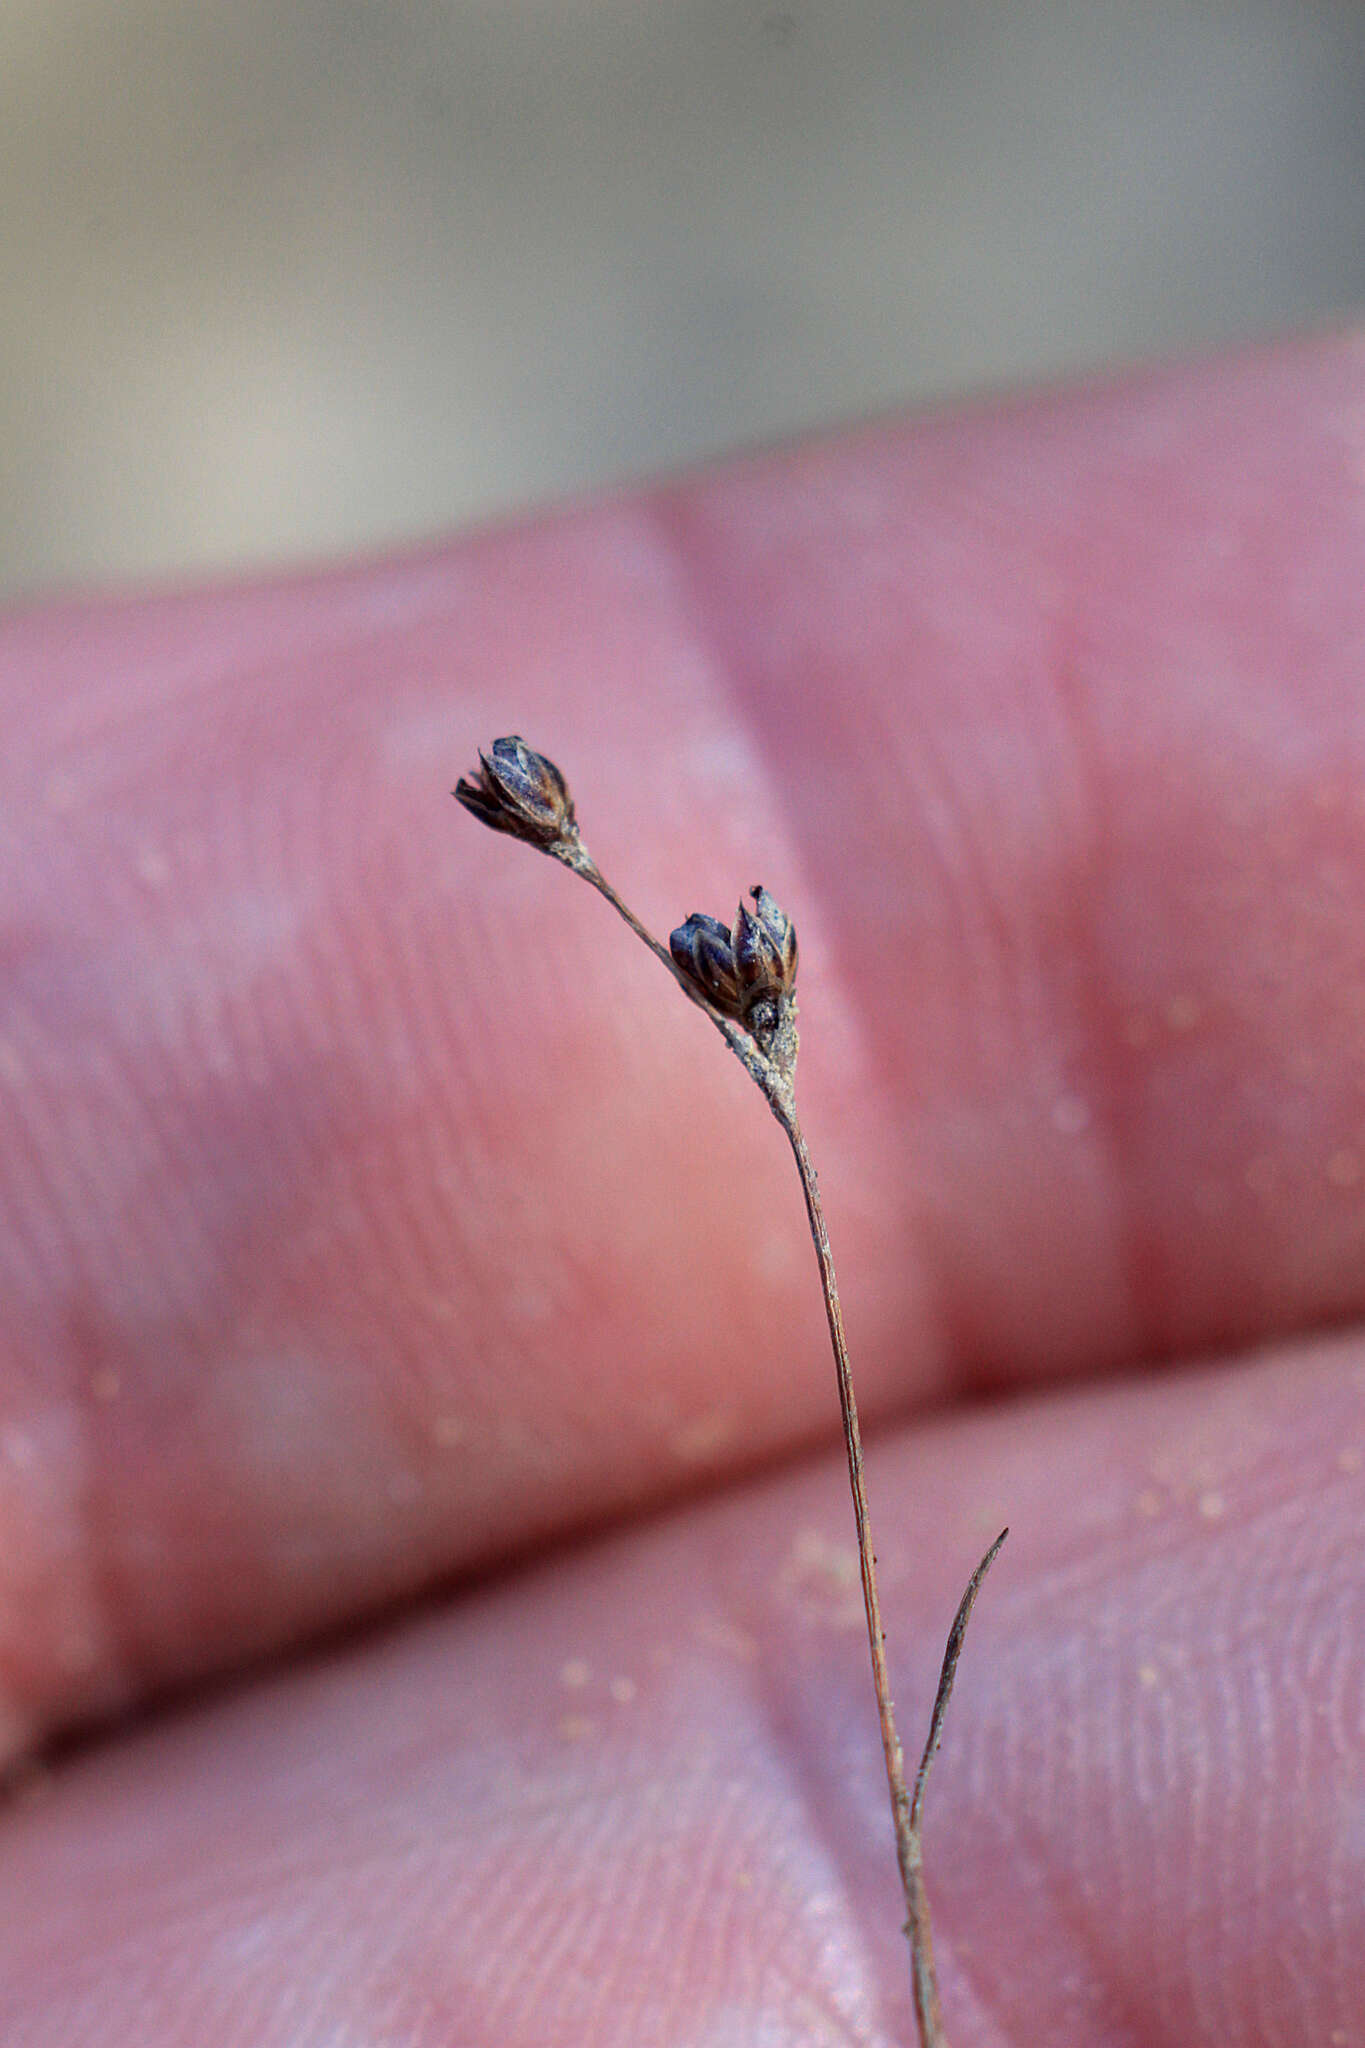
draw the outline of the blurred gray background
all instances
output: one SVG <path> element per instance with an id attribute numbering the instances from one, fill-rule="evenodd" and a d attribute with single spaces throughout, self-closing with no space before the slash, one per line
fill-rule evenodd
<path id="1" fill-rule="evenodd" d="M 0 595 L 94 579 L 137 579 L 384 544 L 878 409 L 1321 320 L 1365 298 L 1365 7 L 1308 0 L 941 0 L 204 0 L 0 0 Z"/>

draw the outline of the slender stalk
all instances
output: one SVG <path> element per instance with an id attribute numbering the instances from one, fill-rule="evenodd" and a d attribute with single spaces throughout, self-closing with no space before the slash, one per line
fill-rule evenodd
<path id="1" fill-rule="evenodd" d="M 819 1193 L 818 1178 L 791 1098 L 779 1116 L 796 1161 L 817 1258 L 834 1360 L 855 1517 L 863 1593 L 875 1691 L 900 1870 L 908 1908 L 913 1920 L 911 1802 L 906 1782 L 903 1749 L 896 1730 L 882 1620 L 859 1420 L 832 1252 Z"/>
<path id="2" fill-rule="evenodd" d="M 680 971 L 669 952 L 635 915 L 598 866 L 578 836 L 563 848 L 550 848 L 549 852 L 601 894 L 639 939 L 659 959 L 686 995 L 706 1014 L 768 1100 L 780 1122 L 783 1116 L 774 1099 L 774 1091 L 782 1086 L 781 1077 L 744 1029 L 716 1009 Z"/>
<path id="3" fill-rule="evenodd" d="M 905 1928 L 911 1951 L 912 1988 L 922 2048 L 946 2048 L 933 1953 L 931 1919 L 924 1876 L 923 1813 L 926 1782 L 939 1743 L 967 1623 L 980 1586 L 1009 1531 L 1002 1532 L 973 1574 L 950 1632 L 928 1735 L 911 1796 L 907 1789 L 903 1748 L 897 1733 L 885 1646 L 859 1420 L 833 1258 L 816 1173 L 789 1090 L 782 1103 L 773 1107 L 787 1134 L 799 1174 L 818 1262 L 836 1373 L 857 1534 L 860 1569 L 874 1683 L 898 1862 L 907 1911 Z"/>
<path id="4" fill-rule="evenodd" d="M 597 889 L 711 1019 L 757 1083 L 788 1138 L 798 1172 L 817 1261 L 834 1360 L 853 1505 L 869 1647 L 898 1864 L 906 1906 L 913 1997 L 921 2048 L 948 2048 L 939 1999 L 923 1855 L 923 1807 L 928 1773 L 938 1748 L 967 1622 L 983 1579 L 1009 1532 L 1003 1532 L 974 1572 L 950 1632 L 928 1736 L 911 1795 L 907 1785 L 903 1747 L 897 1731 L 885 1643 L 859 1419 L 833 1255 L 819 1191 L 818 1176 L 798 1117 L 791 1080 L 757 1049 L 745 1031 L 706 1002 L 679 971 L 670 953 L 652 936 L 604 876 L 580 841 L 564 862 Z"/>
<path id="5" fill-rule="evenodd" d="M 756 1083 L 788 1138 L 799 1174 L 816 1255 L 834 1359 L 854 1510 L 866 1621 L 899 1870 L 906 1903 L 913 1997 L 921 2048 L 947 2048 L 940 2009 L 923 1864 L 923 1810 L 927 1779 L 939 1743 L 967 1623 L 982 1582 L 1009 1532 L 1002 1532 L 973 1573 L 950 1631 L 928 1735 L 911 1794 L 907 1787 L 903 1749 L 895 1726 L 858 1415 L 835 1270 L 816 1174 L 795 1107 L 794 1077 L 798 1046 L 795 993 L 796 941 L 790 922 L 763 889 L 754 889 L 755 911 L 742 907 L 732 935 L 715 920 L 693 914 L 667 949 L 648 931 L 601 872 L 582 841 L 565 781 L 554 765 L 514 737 L 496 742 L 477 779 L 457 785 L 456 796 L 481 821 L 528 841 L 579 875 L 601 894 L 711 1020 Z"/>
<path id="6" fill-rule="evenodd" d="M 676 981 L 684 985 L 669 952 L 640 921 L 603 874 L 580 839 L 576 838 L 562 850 L 552 847 L 551 852 L 565 865 L 584 879 L 603 896 L 634 933 L 662 963 Z"/>

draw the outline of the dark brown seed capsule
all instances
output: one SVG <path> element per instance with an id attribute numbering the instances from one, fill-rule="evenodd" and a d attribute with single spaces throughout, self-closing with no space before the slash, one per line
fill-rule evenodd
<path id="1" fill-rule="evenodd" d="M 740 904 L 732 938 L 732 954 L 747 1013 L 757 1002 L 774 999 L 794 989 L 799 953 L 794 925 L 766 889 L 757 884 L 750 892 L 755 902 L 753 911 Z"/>
<path id="2" fill-rule="evenodd" d="M 714 1009 L 727 1016 L 738 1019 L 741 1011 L 742 994 L 736 972 L 729 931 L 718 919 L 701 913 L 693 913 L 670 936 L 670 953 L 681 974 Z"/>
<path id="3" fill-rule="evenodd" d="M 577 841 L 577 830 L 573 803 L 563 775 L 553 763 L 528 746 L 521 737 L 514 735 L 495 740 L 489 754 L 480 754 L 481 767 L 474 779 L 459 779 L 454 794 L 461 804 L 490 828 L 508 833 L 545 849 Z"/>

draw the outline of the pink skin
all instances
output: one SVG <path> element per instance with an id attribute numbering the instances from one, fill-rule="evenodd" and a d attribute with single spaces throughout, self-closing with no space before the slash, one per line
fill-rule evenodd
<path id="1" fill-rule="evenodd" d="M 917 1742 L 956 1594 L 996 1526 L 1016 1530 L 977 1611 L 930 1810 L 930 1872 L 954 2048 L 1365 2043 L 1365 1353 L 1351 1334 L 1365 1296 L 1365 356 L 1346 338 L 845 439 L 396 564 L 188 597 L 33 609 L 0 626 L 6 892 L 0 1012 L 0 1743 L 9 1756 L 192 1678 L 273 1656 L 236 1689 L 99 1740 L 20 1796 L 0 1827 L 0 2039 L 19 2048 L 369 2048 L 701 2048 L 907 2042 L 912 2025 L 830 1367 L 797 1184 L 775 1125 L 713 1033 L 589 890 L 458 813 L 445 791 L 494 732 L 520 729 L 568 772 L 590 847 L 658 931 L 763 880 L 799 923 L 805 1044 L 797 1090 L 823 1177 L 865 1418 L 883 1425 L 869 1475 L 902 1721 Z M 488 1582 L 290 1666 L 291 1647 L 478 1571 Z M 595 1526 L 674 1501 L 671 1513 L 550 1555 Z"/>

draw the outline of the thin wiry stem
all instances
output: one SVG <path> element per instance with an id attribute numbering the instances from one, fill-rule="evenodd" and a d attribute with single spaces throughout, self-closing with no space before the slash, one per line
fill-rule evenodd
<path id="1" fill-rule="evenodd" d="M 925 1748 L 916 1777 L 913 1798 L 907 1791 L 903 1750 L 896 1727 L 882 1620 L 859 1421 L 834 1264 L 815 1171 L 790 1093 L 777 1114 L 789 1138 L 799 1174 L 818 1262 L 836 1373 L 857 1533 L 860 1568 L 874 1684 L 899 1867 L 907 1911 L 906 1931 L 910 1946 L 913 1994 L 922 2048 L 946 2048 L 933 1955 L 931 1922 L 923 1868 L 923 1808 L 927 1776 L 939 1743 L 968 1619 L 985 1575 L 1009 1532 L 1002 1532 L 973 1575 L 951 1629 Z"/>
<path id="2" fill-rule="evenodd" d="M 928 1735 L 911 1794 L 907 1787 L 903 1750 L 895 1725 L 866 1486 L 860 1428 L 834 1264 L 815 1171 L 797 1114 L 793 1086 L 797 1046 L 794 991 L 795 943 L 789 923 L 766 899 L 779 922 L 768 927 L 775 948 L 789 938 L 782 979 L 775 983 L 768 1032 L 761 1045 L 750 1012 L 728 1015 L 710 999 L 716 984 L 701 985 L 645 927 L 602 873 L 582 842 L 564 780 L 556 768 L 516 738 L 495 743 L 492 758 L 481 756 L 483 773 L 474 783 L 461 782 L 455 794 L 482 821 L 526 839 L 576 873 L 598 891 L 711 1020 L 760 1089 L 789 1140 L 799 1174 L 816 1255 L 834 1359 L 854 1510 L 865 1613 L 899 1869 L 906 1903 L 913 1997 L 921 2048 L 947 2048 L 937 1988 L 930 1917 L 923 1867 L 923 1811 L 927 1780 L 939 1743 L 968 1621 L 981 1584 L 1009 1532 L 1002 1532 L 973 1573 L 950 1631 Z M 726 935 L 712 920 L 691 920 L 704 926 L 707 946 Z M 761 918 L 765 892 L 754 890 Z"/>
<path id="3" fill-rule="evenodd" d="M 899 1865 L 908 1909 L 911 1905 L 911 1803 L 906 1783 L 903 1750 L 895 1725 L 877 1579 L 876 1561 L 866 1489 L 861 1433 L 833 1258 L 818 1187 L 818 1178 L 792 1101 L 779 1118 L 787 1134 L 800 1176 L 810 1230 L 817 1256 L 835 1367 L 855 1518 L 863 1594 L 875 1690 Z"/>
<path id="4" fill-rule="evenodd" d="M 705 1012 L 782 1120 L 773 1099 L 773 1089 L 782 1087 L 780 1076 L 741 1026 L 715 1009 L 680 972 L 670 953 L 642 923 L 604 875 L 578 836 L 563 848 L 550 848 L 551 853 L 602 895 L 634 933 L 662 963 L 690 1000 Z"/>
<path id="5" fill-rule="evenodd" d="M 637 917 L 606 878 L 580 838 L 576 837 L 562 849 L 557 847 L 550 850 L 563 864 L 582 877 L 606 899 L 634 933 L 662 963 L 673 978 L 683 985 L 668 949 L 661 944 Z"/>
<path id="6" fill-rule="evenodd" d="M 939 2000 L 923 1857 L 923 1811 L 926 1780 L 938 1746 L 969 1616 L 981 1584 L 1008 1532 L 1002 1532 L 972 1576 L 951 1629 L 926 1744 L 911 1794 L 907 1785 L 903 1747 L 896 1727 L 878 1585 L 859 1419 L 833 1256 L 814 1167 L 796 1109 L 792 1087 L 756 1049 L 743 1029 L 702 1002 L 678 971 L 671 956 L 628 907 L 581 845 L 564 861 L 599 891 L 712 1020 L 760 1087 L 789 1140 L 799 1176 L 818 1265 L 834 1361 L 855 1518 L 860 1571 L 874 1685 L 899 1869 L 907 1910 L 905 1929 L 910 1946 L 912 1989 L 921 2048 L 947 2048 Z"/>

